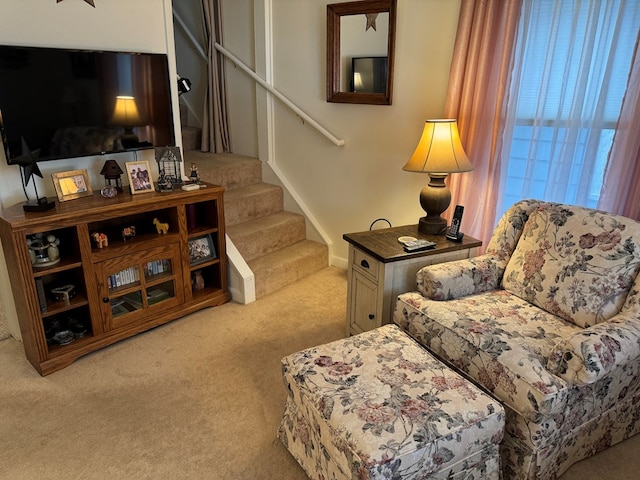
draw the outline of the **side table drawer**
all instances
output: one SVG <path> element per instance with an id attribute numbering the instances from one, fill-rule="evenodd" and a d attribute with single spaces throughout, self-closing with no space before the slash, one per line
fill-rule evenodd
<path id="1" fill-rule="evenodd" d="M 352 283 L 350 303 L 352 307 L 349 313 L 351 315 L 349 334 L 356 334 L 371 330 L 381 326 L 381 320 L 382 306 L 377 284 L 373 283 L 364 276 L 355 271 L 352 279 Z"/>
<path id="2" fill-rule="evenodd" d="M 370 278 L 375 282 L 378 282 L 379 261 L 373 257 L 362 251 L 356 248 L 354 249 L 353 266 L 356 270 L 366 275 Z"/>

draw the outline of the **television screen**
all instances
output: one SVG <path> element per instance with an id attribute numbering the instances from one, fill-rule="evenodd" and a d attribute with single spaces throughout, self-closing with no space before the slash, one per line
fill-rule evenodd
<path id="1" fill-rule="evenodd" d="M 8 164 L 22 154 L 22 137 L 31 150 L 40 150 L 39 161 L 78 157 L 171 145 L 175 145 L 168 62 L 166 54 L 72 50 L 51 48 L 0 46 L 0 129 Z"/>

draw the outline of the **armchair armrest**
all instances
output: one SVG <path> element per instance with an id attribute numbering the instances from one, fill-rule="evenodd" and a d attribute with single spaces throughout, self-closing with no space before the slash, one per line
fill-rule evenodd
<path id="1" fill-rule="evenodd" d="M 617 315 L 602 323 L 586 328 L 582 331 L 577 332 L 562 340 L 555 346 L 549 358 L 547 366 L 548 370 L 571 384 L 589 384 L 594 383 L 620 366 L 631 362 L 640 356 L 640 319 L 635 312 L 628 311 Z"/>
<path id="2" fill-rule="evenodd" d="M 486 254 L 477 257 L 461 260 L 426 266 L 419 270 L 416 275 L 417 287 L 422 295 L 433 300 L 448 300 L 495 289 L 500 285 L 507 261 L 493 254 Z"/>

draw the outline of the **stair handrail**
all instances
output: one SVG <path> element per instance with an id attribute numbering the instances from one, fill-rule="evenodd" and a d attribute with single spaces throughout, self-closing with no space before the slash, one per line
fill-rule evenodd
<path id="1" fill-rule="evenodd" d="M 200 44 L 198 39 L 194 36 L 182 18 L 178 13 L 174 6 L 173 11 L 173 16 L 193 46 L 197 51 L 200 56 L 204 61 L 208 61 L 207 55 L 204 49 Z"/>
<path id="2" fill-rule="evenodd" d="M 337 146 L 344 146 L 346 142 L 344 139 L 340 139 L 335 136 L 280 92 L 258 75 L 231 52 L 217 42 L 214 45 L 216 49 L 229 59 L 257 82 L 280 100 L 291 109 L 305 121 L 311 125 Z M 184 21 L 173 7 L 173 16 L 177 23 L 203 60 L 208 61 L 207 56 L 205 51 L 196 38 L 191 32 Z M 193 110 L 188 102 L 186 102 L 189 109 Z"/>
<path id="3" fill-rule="evenodd" d="M 257 82 L 291 109 L 305 121 L 311 125 L 337 146 L 344 146 L 346 142 L 344 139 L 340 139 L 335 136 L 300 108 L 251 69 L 232 53 L 217 42 L 214 45 L 216 49 Z"/>

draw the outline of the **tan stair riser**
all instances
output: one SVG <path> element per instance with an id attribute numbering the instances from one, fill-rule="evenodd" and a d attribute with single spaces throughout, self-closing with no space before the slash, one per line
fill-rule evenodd
<path id="1" fill-rule="evenodd" d="M 256 281 L 256 298 L 260 298 L 285 286 L 320 270 L 328 265 L 328 248 L 324 245 L 306 240 L 297 244 L 248 263 L 255 275 Z"/>
<path id="2" fill-rule="evenodd" d="M 273 188 L 245 196 L 240 197 L 230 194 L 229 192 L 225 193 L 225 219 L 227 225 L 236 225 L 254 219 L 272 214 L 283 210 L 283 196 L 282 191 L 278 186 Z"/>
<path id="3" fill-rule="evenodd" d="M 304 217 L 286 212 L 280 212 L 257 220 L 245 222 L 241 224 L 228 227 L 227 233 L 244 258 L 247 262 L 285 247 L 304 240 L 306 234 Z"/>

